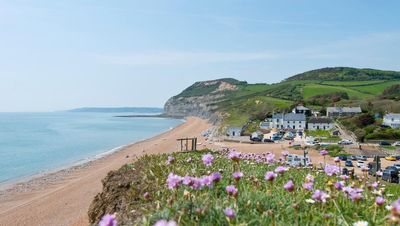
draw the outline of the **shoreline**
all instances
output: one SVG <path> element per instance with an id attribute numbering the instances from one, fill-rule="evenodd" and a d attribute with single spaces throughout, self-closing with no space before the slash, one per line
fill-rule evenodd
<path id="1" fill-rule="evenodd" d="M 185 122 L 178 125 L 171 129 L 149 138 L 129 144 L 107 155 L 92 161 L 52 173 L 23 182 L 17 183 L 7 189 L 0 191 L 0 222 L 5 225 L 88 225 L 87 211 L 95 195 L 102 191 L 103 187 L 101 182 L 110 171 L 118 169 L 124 164 L 133 162 L 142 155 L 149 154 L 171 153 L 179 150 L 176 139 L 188 136 L 198 136 L 201 143 L 206 140 L 200 134 L 205 130 L 213 126 L 204 119 L 189 117 Z"/>
<path id="2" fill-rule="evenodd" d="M 97 161 L 107 157 L 132 146 L 140 143 L 145 142 L 151 139 L 156 138 L 178 127 L 186 122 L 186 119 L 181 118 L 182 122 L 173 127 L 151 136 L 146 138 L 140 139 L 136 141 L 116 147 L 97 154 L 93 156 L 86 157 L 56 168 L 47 170 L 18 178 L 12 179 L 6 181 L 0 182 L 0 198 L 2 193 L 15 188 L 19 185 L 27 185 L 37 182 L 34 180 L 42 180 L 48 178 L 56 177 L 63 174 L 86 167 L 91 164 Z"/>

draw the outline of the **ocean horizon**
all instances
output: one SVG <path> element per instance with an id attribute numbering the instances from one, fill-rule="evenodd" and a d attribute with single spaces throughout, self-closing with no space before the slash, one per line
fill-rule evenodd
<path id="1" fill-rule="evenodd" d="M 54 171 L 59 169 L 88 161 L 102 155 L 112 152 L 125 145 L 137 142 L 151 137 L 166 131 L 182 123 L 182 120 L 165 118 L 128 118 L 114 117 L 119 114 L 113 113 L 85 112 L 50 112 L 46 113 L 0 113 L 0 184 L 13 182 L 36 175 Z"/>

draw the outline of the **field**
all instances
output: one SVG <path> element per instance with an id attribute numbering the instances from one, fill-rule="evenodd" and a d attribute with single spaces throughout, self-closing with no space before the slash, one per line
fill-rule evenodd
<path id="1" fill-rule="evenodd" d="M 177 153 L 170 155 L 161 155 L 145 156 L 133 164 L 125 166 L 105 180 L 105 187 L 103 197 L 115 197 L 109 204 L 106 198 L 97 198 L 99 208 L 89 213 L 91 223 L 97 223 L 103 215 L 114 213 L 120 224 L 143 225 L 153 225 L 159 221 L 174 223 L 181 225 L 352 225 L 363 220 L 371 225 L 389 225 L 400 218 L 400 202 L 395 202 L 400 194 L 400 189 L 398 185 L 374 183 L 365 177 L 350 178 L 337 175 L 340 168 L 334 165 L 326 165 L 325 169 L 303 168 L 294 169 L 280 166 L 279 159 L 284 157 L 267 154 L 261 155 L 215 152 L 205 150 L 193 153 Z M 115 179 L 118 179 L 113 188 L 108 184 Z M 125 178 L 131 185 L 125 185 L 121 178 Z M 385 209 L 387 204 L 393 211 Z"/>
<path id="2" fill-rule="evenodd" d="M 364 93 L 360 91 L 352 89 L 352 88 L 336 86 L 332 86 L 317 84 L 308 84 L 304 86 L 303 90 L 303 94 L 304 100 L 313 96 L 320 95 L 337 92 L 346 92 L 349 96 L 350 98 L 363 99 L 371 98 L 374 97 L 370 94 Z"/>

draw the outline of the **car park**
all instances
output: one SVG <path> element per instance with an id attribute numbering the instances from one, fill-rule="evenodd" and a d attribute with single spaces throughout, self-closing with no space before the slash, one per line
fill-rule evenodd
<path id="1" fill-rule="evenodd" d="M 388 166 L 383 172 L 382 176 L 382 180 L 389 181 L 387 182 L 394 183 L 399 183 L 399 171 L 396 167 L 392 166 Z"/>
<path id="2" fill-rule="evenodd" d="M 341 156 L 338 156 L 341 161 L 347 161 L 347 156 L 343 155 L 339 155 Z"/>
<path id="3" fill-rule="evenodd" d="M 351 160 L 347 160 L 345 163 L 345 166 L 348 167 L 354 167 L 353 162 Z"/>
<path id="4" fill-rule="evenodd" d="M 400 141 L 397 141 L 393 143 L 392 146 L 400 146 Z"/>
<path id="5" fill-rule="evenodd" d="M 354 156 L 350 156 L 350 159 L 353 160 L 357 160 L 357 157 L 353 155 Z"/>
<path id="6" fill-rule="evenodd" d="M 363 161 L 357 161 L 356 166 L 359 168 L 363 168 L 365 165 Z"/>

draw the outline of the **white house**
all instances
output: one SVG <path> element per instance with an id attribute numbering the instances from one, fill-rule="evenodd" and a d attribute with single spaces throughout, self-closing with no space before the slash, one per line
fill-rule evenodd
<path id="1" fill-rule="evenodd" d="M 304 114 L 289 113 L 285 114 L 278 113 L 273 115 L 272 118 L 268 119 L 270 128 L 285 129 L 289 128 L 292 129 L 306 129 L 306 118 Z"/>
<path id="2" fill-rule="evenodd" d="M 390 114 L 386 114 L 383 119 L 383 125 L 390 126 L 392 128 L 400 128 L 400 113 L 388 113 Z"/>
<path id="3" fill-rule="evenodd" d="M 242 128 L 236 127 L 231 127 L 227 129 L 227 131 L 226 135 L 232 137 L 236 137 L 241 136 L 242 130 Z"/>
<path id="4" fill-rule="evenodd" d="M 361 113 L 362 111 L 360 107 L 327 107 L 326 114 L 326 116 L 330 117 L 339 116 L 350 116 Z"/>
<path id="5" fill-rule="evenodd" d="M 330 130 L 334 128 L 334 123 L 332 119 L 327 117 L 311 117 L 308 122 L 308 130 Z"/>
<path id="6" fill-rule="evenodd" d="M 292 113 L 299 114 L 311 115 L 311 110 L 308 108 L 303 106 L 303 105 L 300 105 L 296 106 L 294 109 L 293 107 Z"/>

